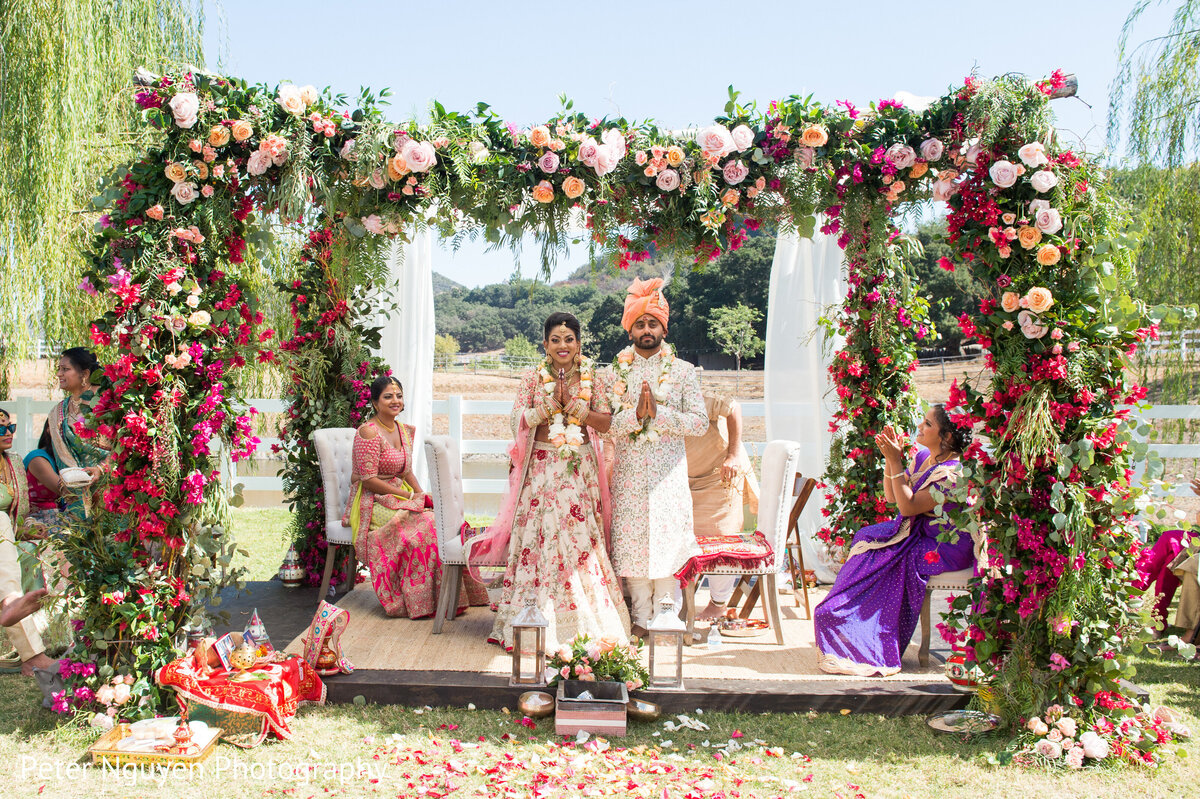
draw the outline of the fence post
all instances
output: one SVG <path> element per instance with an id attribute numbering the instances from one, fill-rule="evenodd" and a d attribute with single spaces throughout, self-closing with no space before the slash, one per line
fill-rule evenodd
<path id="1" fill-rule="evenodd" d="M 23 456 L 32 451 L 31 441 L 33 434 L 33 425 L 31 405 L 31 399 L 25 396 L 15 397 L 15 406 L 14 410 L 17 420 L 19 432 L 15 440 L 13 450 Z"/>
<path id="2" fill-rule="evenodd" d="M 941 369 L 941 378 L 944 383 L 945 379 L 945 357 L 939 358 Z"/>
<path id="3" fill-rule="evenodd" d="M 461 395 L 450 395 L 448 401 L 449 437 L 456 442 L 460 455 L 459 474 L 462 475 L 461 463 L 463 436 L 463 412 L 462 407 L 463 399 Z"/>

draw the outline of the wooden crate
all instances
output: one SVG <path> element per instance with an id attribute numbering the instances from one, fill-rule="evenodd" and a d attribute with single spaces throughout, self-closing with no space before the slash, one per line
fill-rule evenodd
<path id="1" fill-rule="evenodd" d="M 582 731 L 605 736 L 624 736 L 626 732 L 626 705 L 628 701 L 628 693 L 624 684 L 619 682 L 592 682 L 564 680 L 558 686 L 555 714 L 556 734 L 573 736 Z M 579 699 L 579 695 L 585 691 L 590 692 L 592 698 Z"/>

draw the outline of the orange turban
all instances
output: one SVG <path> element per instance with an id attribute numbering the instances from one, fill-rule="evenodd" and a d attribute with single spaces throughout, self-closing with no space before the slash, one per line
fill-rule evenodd
<path id="1" fill-rule="evenodd" d="M 637 319 L 646 314 L 653 316 L 661 322 L 664 328 L 668 327 L 669 306 L 661 290 L 663 283 L 661 277 L 643 281 L 636 278 L 628 289 L 621 325 L 628 333 Z"/>

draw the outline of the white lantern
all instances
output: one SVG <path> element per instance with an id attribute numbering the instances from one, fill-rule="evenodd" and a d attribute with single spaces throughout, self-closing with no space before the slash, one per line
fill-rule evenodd
<path id="1" fill-rule="evenodd" d="M 660 601 L 660 609 L 648 627 L 649 688 L 669 690 L 683 690 L 682 671 L 684 643 L 688 628 L 675 611 L 673 602 L 670 597 L 664 596 Z"/>
<path id="2" fill-rule="evenodd" d="M 526 596 L 523 608 L 513 621 L 512 674 L 510 685 L 514 686 L 531 685 L 544 685 L 546 664 L 545 648 L 546 633 L 548 622 L 536 605 L 536 598 L 531 594 Z"/>

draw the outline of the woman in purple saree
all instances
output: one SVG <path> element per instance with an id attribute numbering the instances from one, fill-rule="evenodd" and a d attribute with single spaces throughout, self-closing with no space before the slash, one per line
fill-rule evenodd
<path id="1" fill-rule="evenodd" d="M 938 404 L 925 416 L 916 435 L 917 451 L 912 463 L 905 469 L 896 435 L 889 426 L 875 439 L 885 460 L 884 495 L 900 511 L 894 520 L 865 527 L 856 533 L 847 561 L 839 572 L 830 593 L 814 611 L 814 622 L 820 669 L 829 673 L 862 676 L 887 676 L 901 671 L 901 658 L 917 626 L 928 579 L 935 574 L 969 568 L 975 560 L 971 536 L 962 534 L 952 543 L 938 540 L 939 534 L 953 530 L 947 524 L 936 522 L 933 513 L 937 504 L 929 489 L 936 484 L 945 493 L 960 474 L 959 457 L 971 441 L 971 431 L 952 425 L 943 406 Z"/>

